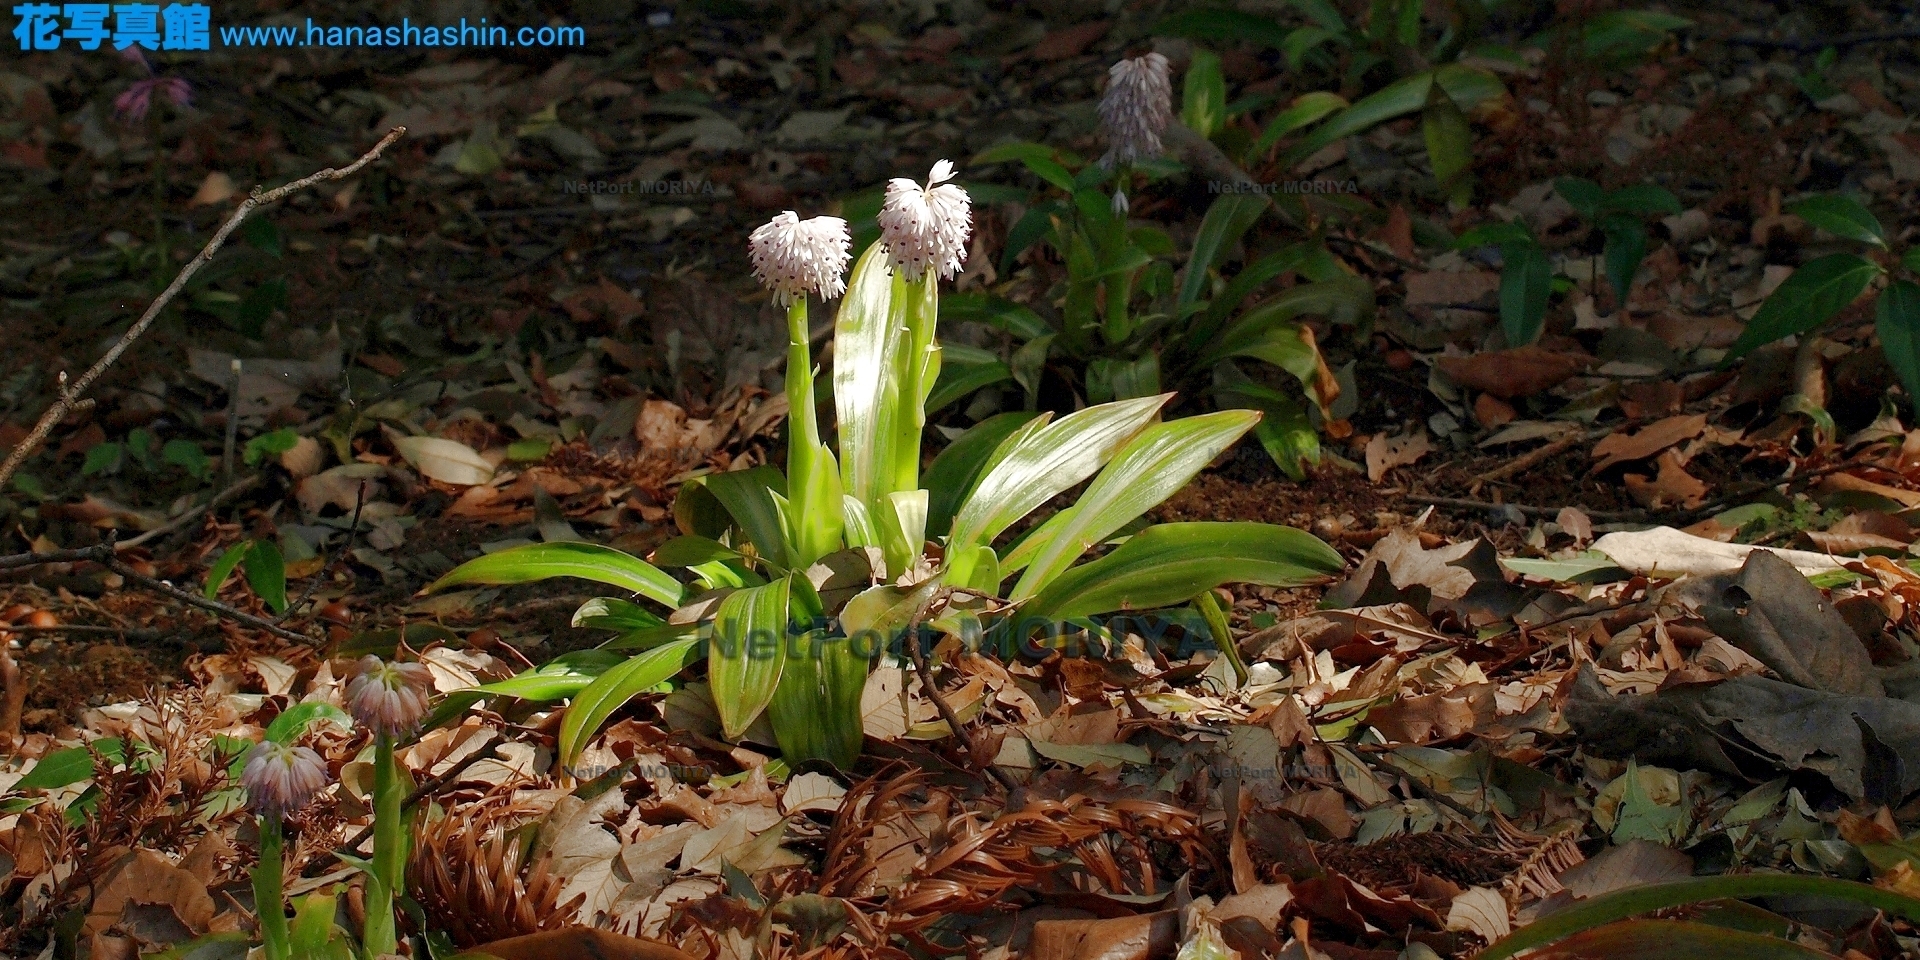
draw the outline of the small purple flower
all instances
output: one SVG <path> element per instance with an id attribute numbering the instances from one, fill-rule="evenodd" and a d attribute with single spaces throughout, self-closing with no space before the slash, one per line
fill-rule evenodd
<path id="1" fill-rule="evenodd" d="M 263 816 L 281 818 L 304 807 L 327 783 L 327 768 L 321 757 L 310 748 L 266 741 L 255 746 L 248 755 L 241 778 L 241 784 L 247 790 L 250 807 Z"/>
<path id="2" fill-rule="evenodd" d="M 177 108 L 185 107 L 191 102 L 192 88 L 186 80 L 176 77 L 150 77 L 136 81 L 125 91 L 114 99 L 114 112 L 118 118 L 129 124 L 141 122 L 148 113 L 156 93 Z"/>
<path id="3" fill-rule="evenodd" d="M 417 663 L 389 663 L 369 654 L 360 661 L 358 675 L 348 684 L 346 709 L 361 724 L 389 737 L 399 737 L 411 733 L 425 714 L 432 691 L 431 673 L 424 665 Z"/>

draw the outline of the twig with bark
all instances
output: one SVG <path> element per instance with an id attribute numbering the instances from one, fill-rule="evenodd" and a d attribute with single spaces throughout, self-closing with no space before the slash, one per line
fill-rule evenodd
<path id="1" fill-rule="evenodd" d="M 240 204 L 199 253 L 183 269 L 138 319 L 107 352 L 77 379 L 69 382 L 64 371 L 59 376 L 59 392 L 54 402 L 43 414 L 29 433 L 0 464 L 0 490 L 4 490 L 26 458 L 44 442 L 55 427 L 71 413 L 89 403 L 82 396 L 153 323 L 196 273 L 209 262 L 233 231 L 255 210 L 322 182 L 342 179 L 354 174 L 379 157 L 382 151 L 406 133 L 404 126 L 394 128 L 356 161 L 343 168 L 329 168 L 264 192 L 258 187 Z"/>

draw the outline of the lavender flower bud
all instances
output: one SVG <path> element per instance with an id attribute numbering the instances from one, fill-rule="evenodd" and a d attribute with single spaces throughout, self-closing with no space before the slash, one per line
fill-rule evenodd
<path id="1" fill-rule="evenodd" d="M 844 274 L 850 257 L 850 237 L 846 220 L 823 215 L 802 222 L 793 211 L 785 211 L 750 234 L 750 258 L 755 276 L 774 293 L 783 307 L 811 293 L 825 299 L 838 298 L 845 290 Z"/>
<path id="2" fill-rule="evenodd" d="M 326 786 L 328 779 L 327 767 L 321 757 L 310 748 L 266 741 L 252 748 L 246 760 L 241 779 L 242 786 L 246 789 L 250 807 L 263 816 L 281 818 L 306 806 L 316 794 Z"/>
<path id="3" fill-rule="evenodd" d="M 426 712 L 432 688 L 430 671 L 423 665 L 416 663 L 389 663 L 369 654 L 360 661 L 358 675 L 350 682 L 347 692 L 347 710 L 361 724 L 387 736 L 398 737 L 412 732 Z"/>
<path id="4" fill-rule="evenodd" d="M 943 279 L 953 279 L 967 255 L 966 243 L 971 229 L 970 199 L 963 187 L 945 182 L 953 178 L 953 163 L 943 159 L 934 164 L 926 187 L 907 178 L 894 178 L 886 187 L 884 204 L 878 220 L 893 269 L 907 281 L 917 282 L 931 269 Z"/>
<path id="5" fill-rule="evenodd" d="M 1150 53 L 1141 57 L 1119 61 L 1110 68 L 1108 86 L 1097 108 L 1110 146 L 1101 162 L 1104 167 L 1158 157 L 1163 151 L 1161 135 L 1173 119 L 1172 92 L 1168 59 L 1159 53 Z"/>

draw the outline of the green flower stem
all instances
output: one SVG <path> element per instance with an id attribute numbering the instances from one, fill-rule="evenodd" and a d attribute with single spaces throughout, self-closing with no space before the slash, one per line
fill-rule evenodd
<path id="1" fill-rule="evenodd" d="M 263 943 L 263 951 L 267 960 L 290 960 L 291 954 L 282 880 L 283 870 L 283 833 L 281 819 L 276 816 L 260 816 L 258 820 L 260 839 L 260 857 L 252 875 L 255 907 Z"/>
<path id="2" fill-rule="evenodd" d="M 789 403 L 789 469 L 792 473 L 803 455 L 810 457 L 813 450 L 821 446 L 814 390 L 813 366 L 810 349 L 810 332 L 807 299 L 797 296 L 787 312 L 790 341 L 786 374 L 785 389 Z"/>
<path id="3" fill-rule="evenodd" d="M 798 298 L 788 307 L 789 347 L 785 388 L 789 406 L 788 442 L 789 558 L 795 568 L 805 568 L 827 554 L 839 550 L 844 526 L 842 495 L 838 464 L 820 439 L 811 352 L 808 307 L 805 298 Z"/>
<path id="4" fill-rule="evenodd" d="M 403 804 L 407 790 L 399 775 L 392 736 L 382 733 L 376 735 L 375 780 L 373 795 L 375 820 L 372 871 L 368 876 L 363 944 L 369 954 L 375 957 L 398 952 L 393 895 L 404 877 L 409 837 Z"/>
<path id="5" fill-rule="evenodd" d="M 934 341 L 938 305 L 937 274 L 930 269 L 917 284 L 903 282 L 896 286 L 901 321 L 908 337 L 905 374 L 900 391 L 903 414 L 897 422 L 895 475 L 889 491 L 911 491 L 919 489 L 920 448 L 925 422 L 925 400 L 930 394 L 938 375 L 939 360 Z"/>

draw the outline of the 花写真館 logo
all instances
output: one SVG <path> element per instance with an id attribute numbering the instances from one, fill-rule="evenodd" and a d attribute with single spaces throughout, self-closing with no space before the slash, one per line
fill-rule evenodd
<path id="1" fill-rule="evenodd" d="M 11 32 L 21 51 L 55 51 L 69 44 L 82 50 L 127 50 L 136 46 L 148 51 L 209 51 L 217 34 L 220 47 L 316 47 L 349 48 L 414 47 L 578 47 L 586 44 L 586 30 L 578 25 L 552 24 L 513 27 L 489 23 L 484 16 L 475 24 L 462 17 L 457 25 L 421 25 L 404 18 L 397 24 L 317 24 L 309 17 L 303 25 L 213 25 L 210 7 L 203 3 L 176 3 L 21 3 L 10 7 L 17 21 Z"/>
<path id="2" fill-rule="evenodd" d="M 10 8 L 18 21 L 12 32 L 22 51 L 47 51 L 60 49 L 64 42 L 71 42 L 83 50 L 98 50 L 105 44 L 118 51 L 137 45 L 147 50 L 210 50 L 211 30 L 210 8 L 205 4 L 173 3 L 164 6 L 148 3 L 24 3 Z"/>

